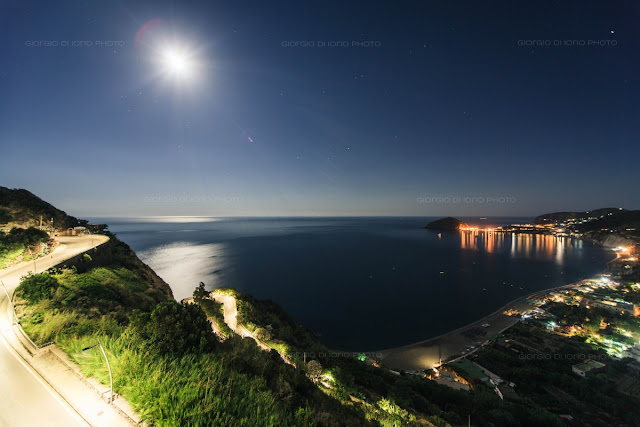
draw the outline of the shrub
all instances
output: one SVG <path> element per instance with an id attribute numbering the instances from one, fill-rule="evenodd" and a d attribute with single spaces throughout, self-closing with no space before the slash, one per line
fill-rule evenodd
<path id="1" fill-rule="evenodd" d="M 44 316 L 42 312 L 34 312 L 29 321 L 34 324 L 38 324 L 43 322 Z"/>
<path id="2" fill-rule="evenodd" d="M 9 212 L 9 211 L 3 208 L 0 208 L 0 225 L 3 224 L 5 224 L 11 221 L 12 221 L 12 216 Z"/>
<path id="3" fill-rule="evenodd" d="M 93 300 L 104 300 L 119 301 L 119 295 L 115 291 L 108 287 L 98 283 L 89 283 L 84 285 L 80 288 L 83 293 Z"/>
<path id="4" fill-rule="evenodd" d="M 13 242 L 18 242 L 28 246 L 47 241 L 49 239 L 49 235 L 46 232 L 33 227 L 30 227 L 26 229 L 14 227 L 4 239 Z"/>
<path id="5" fill-rule="evenodd" d="M 137 311 L 133 314 L 129 328 L 130 333 L 138 338 L 142 349 L 152 353 L 157 353 L 161 355 L 183 355 L 187 353 L 203 353 L 212 350 L 216 342 L 215 336 L 204 312 L 197 304 L 182 304 L 175 301 L 167 301 L 157 305 L 150 314 Z"/>
<path id="6" fill-rule="evenodd" d="M 194 301 L 198 303 L 200 303 L 204 298 L 208 297 L 209 293 L 205 290 L 205 286 L 203 282 L 200 282 L 198 286 L 196 288 L 193 294 Z"/>
<path id="7" fill-rule="evenodd" d="M 39 274 L 31 274 L 24 278 L 16 290 L 21 293 L 24 298 L 30 302 L 37 302 L 41 300 L 51 298 L 55 293 L 60 284 L 55 277 L 45 273 Z"/>
<path id="8" fill-rule="evenodd" d="M 311 361 L 307 363 L 307 372 L 310 377 L 315 381 L 317 381 L 322 373 L 322 367 L 320 363 L 316 360 L 311 360 Z"/>
<path id="9" fill-rule="evenodd" d="M 264 328 L 259 328 L 255 330 L 254 334 L 255 338 L 261 341 L 266 342 L 271 340 L 271 335 L 270 331 Z"/>
<path id="10" fill-rule="evenodd" d="M 60 285 L 55 292 L 52 299 L 52 303 L 54 306 L 65 307 L 70 306 L 72 302 L 74 302 L 77 298 L 76 294 L 73 290 L 68 287 L 64 285 Z"/>

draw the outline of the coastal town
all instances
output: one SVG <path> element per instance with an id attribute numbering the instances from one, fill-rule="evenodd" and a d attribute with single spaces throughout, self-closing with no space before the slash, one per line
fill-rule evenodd
<path id="1" fill-rule="evenodd" d="M 640 269 L 637 233 L 634 223 L 615 221 L 616 212 L 603 210 L 596 215 L 589 213 L 562 218 L 536 218 L 533 223 L 501 227 L 490 232 L 507 232 L 551 234 L 560 237 L 592 238 L 602 242 L 617 241 L 625 244 L 611 248 L 617 256 L 609 264 L 606 272 L 564 287 L 536 293 L 523 298 L 492 318 L 513 318 L 513 323 L 497 333 L 490 334 L 481 327 L 491 326 L 485 322 L 478 328 L 480 321 L 459 333 L 470 338 L 465 349 L 427 370 L 408 369 L 405 374 L 420 376 L 457 390 L 473 390 L 479 387 L 492 389 L 500 399 L 515 402 L 534 402 L 557 414 L 564 423 L 582 425 L 611 425 L 619 421 L 619 414 L 640 401 Z M 478 228 L 460 227 L 462 234 Z M 439 342 L 437 347 L 442 348 L 445 342 Z"/>

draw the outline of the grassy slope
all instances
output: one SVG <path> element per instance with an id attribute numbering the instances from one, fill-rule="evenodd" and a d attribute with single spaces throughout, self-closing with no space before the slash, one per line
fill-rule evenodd
<path id="1" fill-rule="evenodd" d="M 50 273 L 59 283 L 48 291 L 48 297 L 38 301 L 29 301 L 23 286 L 16 292 L 16 305 L 21 324 L 32 338 L 39 343 L 53 341 L 66 351 L 85 373 L 108 384 L 108 376 L 99 351 L 82 352 L 81 348 L 94 344 L 99 337 L 105 346 L 112 365 L 115 389 L 127 399 L 146 420 L 158 425 L 241 425 L 245 426 L 316 425 L 370 425 L 363 414 L 350 404 L 345 405 L 323 393 L 301 371 L 283 363 L 279 357 L 258 349 L 253 340 L 233 337 L 218 345 L 214 351 L 201 354 L 186 354 L 178 356 L 161 355 L 139 346 L 128 325 L 134 309 L 150 312 L 160 302 L 172 300 L 169 292 L 156 284 L 150 274 L 137 259 L 128 259 L 125 266 L 121 262 L 128 248 L 116 240 L 113 246 L 113 265 L 94 268 L 81 275 L 71 270 L 57 270 Z"/>
<path id="2" fill-rule="evenodd" d="M 332 378 L 329 382 L 333 387 L 328 393 L 344 401 L 352 396 L 363 401 L 362 409 L 368 417 L 377 420 L 383 425 L 404 425 L 413 416 L 417 422 L 427 422 L 437 425 L 463 425 L 470 413 L 475 423 L 493 423 L 497 425 L 531 426 L 544 425 L 561 425 L 559 419 L 538 404 L 525 400 L 518 402 L 503 401 L 488 387 L 478 383 L 473 393 L 459 391 L 410 375 L 397 375 L 366 362 L 362 362 L 353 357 L 347 357 L 333 354 L 310 333 L 296 325 L 286 311 L 270 300 L 257 300 L 251 296 L 231 289 L 215 291 L 235 295 L 238 306 L 238 320 L 253 332 L 260 328 L 269 330 L 270 339 L 265 342 L 279 350 L 284 349 L 288 356 L 300 366 L 303 352 L 314 354 L 314 358 L 323 365 L 323 378 Z M 380 411 L 386 399 L 396 407 L 395 413 Z"/>
<path id="3" fill-rule="evenodd" d="M 29 255 L 25 256 L 25 248 L 23 244 L 17 243 L 13 243 L 7 244 L 0 245 L 0 269 L 6 268 L 11 266 L 15 264 L 20 261 L 30 261 Z"/>
<path id="4" fill-rule="evenodd" d="M 6 233 L 0 231 L 0 269 L 9 267 L 19 262 L 29 261 L 49 252 L 54 243 L 46 232 L 34 228 L 24 229 L 15 228 Z"/>

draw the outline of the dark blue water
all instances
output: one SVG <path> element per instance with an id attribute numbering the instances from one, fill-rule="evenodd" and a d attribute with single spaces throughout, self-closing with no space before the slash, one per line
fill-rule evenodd
<path id="1" fill-rule="evenodd" d="M 568 284 L 602 271 L 614 254 L 610 251 L 582 240 L 537 235 L 472 232 L 439 233 L 420 228 L 434 218 L 208 218 L 167 217 L 135 219 L 93 218 L 92 222 L 104 222 L 165 280 L 170 284 L 177 300 L 189 296 L 201 280 L 211 289 L 218 287 L 233 287 L 261 299 L 268 298 L 278 302 L 301 324 L 315 333 L 331 348 L 345 350 L 379 350 L 421 341 L 465 325 L 494 311 L 513 299 L 535 291 Z M 496 225 L 527 222 L 521 218 L 492 218 L 488 220 L 466 219 L 469 223 Z"/>

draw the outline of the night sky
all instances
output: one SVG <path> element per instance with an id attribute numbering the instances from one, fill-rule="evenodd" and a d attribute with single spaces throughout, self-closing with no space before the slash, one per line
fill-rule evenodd
<path id="1" fill-rule="evenodd" d="M 416 2 L 114 1 L 58 1 L 3 0 L 0 4 L 0 185 L 26 189 L 76 216 L 207 215 L 217 216 L 318 215 L 531 216 L 549 211 L 594 209 L 601 207 L 640 208 L 638 163 L 640 158 L 640 3 L 629 1 L 478 2 Z"/>

